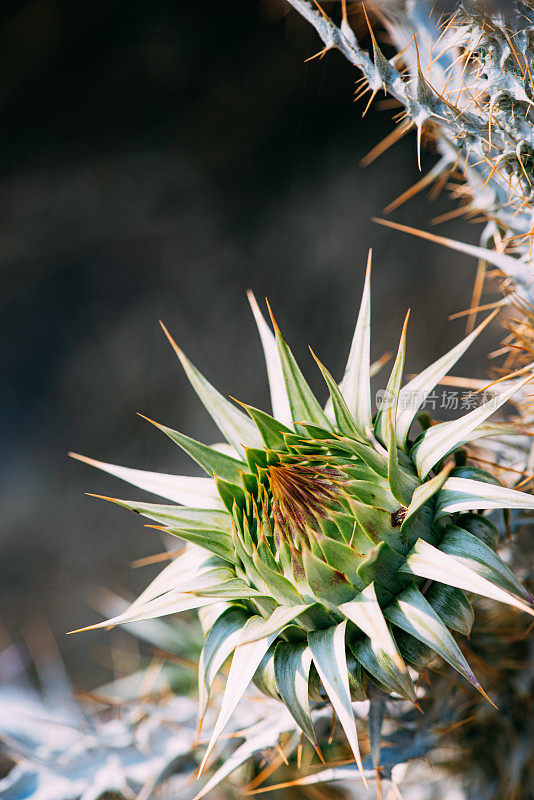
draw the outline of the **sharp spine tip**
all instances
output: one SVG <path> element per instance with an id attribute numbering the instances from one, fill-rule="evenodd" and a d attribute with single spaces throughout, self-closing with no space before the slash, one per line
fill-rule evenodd
<path id="1" fill-rule="evenodd" d="M 265 298 L 265 300 L 273 327 L 275 329 L 275 333 L 281 333 L 280 329 L 277 323 L 273 313 L 269 302 L 267 298 Z"/>
<path id="2" fill-rule="evenodd" d="M 169 342 L 180 359 L 183 355 L 181 348 L 179 347 L 167 328 L 164 323 L 160 320 L 159 322 Z"/>

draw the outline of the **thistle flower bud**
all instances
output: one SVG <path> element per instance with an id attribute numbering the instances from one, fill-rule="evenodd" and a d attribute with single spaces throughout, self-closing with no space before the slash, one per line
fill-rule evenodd
<path id="1" fill-rule="evenodd" d="M 199 670 L 202 719 L 212 681 L 227 657 L 234 653 L 221 710 L 205 756 L 204 763 L 251 680 L 284 703 L 303 733 L 316 745 L 310 707 L 316 697 L 329 697 L 360 767 L 361 760 L 351 698 L 364 699 L 371 684 L 416 703 L 416 693 L 409 668 L 422 669 L 436 652 L 478 690 L 484 692 L 451 632 L 469 633 L 474 614 L 467 593 L 476 593 L 534 614 L 531 597 L 495 552 L 499 534 L 483 512 L 497 508 L 534 509 L 534 497 L 502 486 L 490 474 L 469 463 L 464 445 L 504 429 L 485 422 L 525 381 L 515 383 L 457 420 L 415 430 L 417 409 L 492 317 L 429 368 L 402 387 L 407 318 L 380 409 L 373 415 L 370 403 L 370 268 L 343 381 L 339 385 L 316 358 L 331 396 L 325 408 L 317 401 L 275 322 L 273 335 L 251 299 L 266 357 L 273 402 L 273 415 L 245 404 L 243 412 L 217 392 L 168 336 L 193 386 L 226 439 L 233 455 L 202 444 L 161 424 L 157 426 L 205 468 L 206 479 L 141 472 L 84 458 L 91 464 L 182 505 L 159 505 L 112 499 L 144 515 L 190 544 L 123 614 L 99 624 L 106 626 L 199 608 L 213 609 L 206 617 L 206 639 Z M 459 467 L 448 457 L 461 447 Z"/>

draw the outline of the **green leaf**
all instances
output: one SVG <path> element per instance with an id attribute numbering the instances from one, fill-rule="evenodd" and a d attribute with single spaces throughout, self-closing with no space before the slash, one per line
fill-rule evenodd
<path id="1" fill-rule="evenodd" d="M 293 434 L 293 432 L 281 422 L 262 411 L 244 403 L 243 406 L 247 411 L 256 425 L 267 448 L 279 451 L 286 451 L 287 449 L 283 434 Z"/>
<path id="2" fill-rule="evenodd" d="M 341 432 L 349 436 L 358 437 L 364 435 L 360 430 L 357 425 L 337 384 L 328 370 L 322 364 L 312 351 L 312 354 L 321 371 L 329 390 L 337 426 Z"/>
<path id="3" fill-rule="evenodd" d="M 534 603 L 533 599 L 510 569 L 494 551 L 475 536 L 463 529 L 450 524 L 446 529 L 439 548 L 443 552 L 460 559 L 464 564 L 492 582 L 517 595 L 530 603 Z"/>
<path id="4" fill-rule="evenodd" d="M 189 455 L 211 476 L 216 475 L 230 482 L 240 482 L 240 472 L 247 469 L 247 465 L 244 461 L 235 459 L 172 429 L 147 418 L 142 417 L 158 428 L 177 444 Z"/>
<path id="5" fill-rule="evenodd" d="M 182 528 L 177 529 L 173 528 L 158 526 L 151 526 L 185 540 L 186 541 L 199 546 L 230 562 L 234 563 L 236 559 L 235 549 L 231 535 L 218 529 L 209 530 L 196 528 L 192 529 Z"/>
<path id="6" fill-rule="evenodd" d="M 253 293 L 249 290 L 247 294 L 258 329 L 264 353 L 268 375 L 273 415 L 278 420 L 290 426 L 292 421 L 290 405 L 283 374 L 281 362 L 275 338 L 268 326 L 258 306 Z"/>
<path id="7" fill-rule="evenodd" d="M 361 590 L 365 587 L 365 583 L 361 579 L 358 573 L 358 569 L 362 562 L 362 557 L 357 554 L 354 549 L 343 543 L 326 537 L 319 538 L 319 545 L 324 556 L 329 566 L 345 575 L 357 589 Z"/>
<path id="8" fill-rule="evenodd" d="M 469 511 L 475 508 L 483 510 L 509 508 L 511 509 L 530 510 L 534 509 L 534 496 L 501 486 L 495 486 L 484 482 L 463 478 L 448 478 L 438 496 L 436 517 L 463 511 Z"/>
<path id="9" fill-rule="evenodd" d="M 230 516 L 225 511 L 206 510 L 181 506 L 143 503 L 132 500 L 125 500 L 98 495 L 89 495 L 99 499 L 103 499 L 133 511 L 145 517 L 163 525 L 176 527 L 181 525 L 189 530 L 198 529 L 215 529 L 230 533 L 232 529 Z"/>
<path id="10" fill-rule="evenodd" d="M 459 516 L 456 521 L 458 526 L 472 534 L 493 550 L 495 550 L 500 540 L 500 533 L 496 526 L 486 517 L 480 514 L 474 513 L 466 513 Z"/>
<path id="11" fill-rule="evenodd" d="M 379 663 L 387 673 L 401 695 L 415 702 L 415 691 L 405 663 L 402 658 L 386 623 L 376 596 L 374 583 L 371 584 L 353 600 L 340 606 L 340 611 L 368 636 L 374 653 Z"/>
<path id="12" fill-rule="evenodd" d="M 467 479 L 478 480 L 491 485 L 501 486 L 501 483 L 495 476 L 484 470 L 471 464 L 466 464 L 466 465 L 454 468 L 450 473 L 450 477 L 467 478 Z"/>
<path id="13" fill-rule="evenodd" d="M 306 577 L 311 589 L 319 601 L 336 606 L 353 598 L 358 590 L 343 573 L 335 569 L 315 556 L 308 548 L 304 548 L 302 556 Z"/>
<path id="14" fill-rule="evenodd" d="M 382 483 L 378 476 L 373 480 L 357 480 L 349 481 L 344 484 L 344 488 L 346 492 L 367 506 L 373 506 L 387 511 L 391 513 L 397 511 L 399 504 L 393 495 L 387 483 Z"/>
<path id="15" fill-rule="evenodd" d="M 381 687 L 386 693 L 399 693 L 399 688 L 397 682 L 391 677 L 391 672 L 386 670 L 382 664 L 377 658 L 375 653 L 372 648 L 370 638 L 364 637 L 350 644 L 350 648 L 356 659 L 371 677 L 377 686 Z"/>
<path id="16" fill-rule="evenodd" d="M 385 510 L 368 504 L 350 499 L 349 504 L 353 515 L 357 520 L 369 542 L 362 541 L 357 530 L 356 535 L 351 543 L 357 551 L 361 550 L 364 555 L 369 552 L 370 544 L 376 545 L 383 539 L 389 541 L 394 538 L 400 538 L 398 532 L 391 524 L 391 512 Z M 395 503 L 395 511 L 399 505 Z"/>
<path id="17" fill-rule="evenodd" d="M 274 661 L 276 685 L 281 698 L 299 727 L 315 748 L 318 745 L 312 721 L 309 704 L 309 689 L 308 685 L 312 656 L 310 648 L 304 644 L 296 644 L 281 642 L 275 648 Z"/>
<path id="18" fill-rule="evenodd" d="M 419 483 L 400 468 L 399 463 L 395 430 L 392 411 L 389 408 L 387 417 L 388 427 L 388 435 L 387 439 L 389 456 L 388 463 L 388 480 L 391 491 L 394 496 L 402 506 L 409 506 L 415 490 Z"/>
<path id="19" fill-rule="evenodd" d="M 449 474 L 453 467 L 452 464 L 444 467 L 438 474 L 415 489 L 404 519 L 405 524 L 414 514 L 438 492 L 441 490 L 448 478 Z"/>
<path id="20" fill-rule="evenodd" d="M 216 477 L 215 482 L 216 488 L 220 499 L 223 505 L 232 517 L 234 513 L 234 506 L 243 511 L 245 507 L 246 498 L 245 493 L 241 487 L 237 485 Z"/>
<path id="21" fill-rule="evenodd" d="M 363 293 L 358 317 L 344 375 L 340 385 L 340 390 L 355 421 L 359 430 L 363 434 L 372 425 L 370 383 L 370 288 L 371 254 L 370 250 L 368 261 Z"/>
<path id="22" fill-rule="evenodd" d="M 534 610 L 508 591 L 493 583 L 463 563 L 460 559 L 442 552 L 433 546 L 420 539 L 413 548 L 405 564 L 399 571 L 416 576 L 434 580 L 499 601 L 524 611 L 534 616 Z"/>
<path id="23" fill-rule="evenodd" d="M 219 393 L 190 361 L 176 344 L 164 326 L 161 325 L 181 363 L 194 390 L 225 438 L 234 448 L 239 457 L 243 455 L 242 445 L 253 447 L 261 446 L 261 439 L 256 427 L 252 421 Z"/>
<path id="24" fill-rule="evenodd" d="M 471 433 L 479 426 L 493 413 L 506 402 L 531 379 L 530 375 L 525 380 L 503 391 L 484 404 L 476 408 L 459 419 L 448 422 L 438 424 L 424 431 L 418 438 L 411 452 L 411 457 L 415 461 L 419 475 L 424 479 L 432 468 L 446 456 L 462 444 L 470 441 Z"/>
<path id="25" fill-rule="evenodd" d="M 422 538 L 433 544 L 438 545 L 441 537 L 439 526 L 435 525 L 435 503 L 432 497 L 413 515 L 402 523 L 400 529 L 401 538 L 406 547 L 402 550 L 404 557 L 410 551 L 418 539 Z"/>
<path id="26" fill-rule="evenodd" d="M 298 591 L 290 581 L 279 572 L 269 567 L 259 555 L 257 550 L 253 549 L 253 559 L 256 569 L 268 588 L 270 594 L 276 601 L 285 605 L 290 605 L 301 604 L 304 602 Z"/>
<path id="27" fill-rule="evenodd" d="M 70 453 L 74 458 L 115 476 L 137 487 L 170 500 L 190 506 L 209 509 L 222 509 L 223 507 L 213 479 L 207 478 L 182 476 L 138 470 L 103 462 L 76 454 Z"/>
<path id="28" fill-rule="evenodd" d="M 258 588 L 262 592 L 267 593 L 267 587 L 264 580 L 257 570 L 252 557 L 252 547 L 249 547 L 240 529 L 237 525 L 234 532 L 234 542 L 237 554 L 241 560 L 247 581 Z"/>
<path id="29" fill-rule="evenodd" d="M 192 593 L 205 597 L 214 597 L 220 599 L 228 599 L 233 600 L 254 598 L 255 599 L 260 599 L 266 596 L 264 591 L 260 591 L 252 587 L 246 582 L 239 578 L 234 578 L 197 590 Z"/>
<path id="30" fill-rule="evenodd" d="M 426 598 L 434 610 L 447 626 L 449 628 L 469 637 L 474 620 L 474 612 L 472 606 L 464 592 L 456 587 L 451 586 L 436 582 L 434 581 L 426 593 Z"/>
<path id="31" fill-rule="evenodd" d="M 435 653 L 426 645 L 400 628 L 395 628 L 395 638 L 399 651 L 406 662 L 414 667 L 419 672 L 426 670 L 435 658 Z"/>
<path id="32" fill-rule="evenodd" d="M 404 323 L 401 335 L 396 358 L 392 370 L 384 395 L 383 400 L 382 407 L 377 414 L 374 426 L 375 434 L 380 441 L 385 444 L 387 442 L 388 432 L 387 411 L 391 408 L 392 414 L 396 415 L 399 395 L 401 387 L 405 361 L 406 337 L 407 326 L 410 312 L 408 311 Z"/>
<path id="33" fill-rule="evenodd" d="M 200 656 L 198 672 L 199 702 L 199 730 L 207 707 L 209 696 L 209 691 L 214 678 L 237 645 L 243 628 L 249 616 L 243 609 L 234 606 L 226 609 L 216 620 L 208 633 Z"/>
<path id="34" fill-rule="evenodd" d="M 331 429 L 331 425 L 325 414 L 306 381 L 293 355 L 277 326 L 276 329 L 276 339 L 289 400 L 293 422 L 310 422 L 328 430 Z"/>
<path id="35" fill-rule="evenodd" d="M 343 447 L 345 451 L 358 456 L 375 472 L 382 477 L 387 479 L 388 475 L 388 461 L 386 457 L 380 453 L 373 447 L 348 438 L 341 437 L 335 440 L 330 440 L 324 443 L 335 448 Z"/>
<path id="36" fill-rule="evenodd" d="M 363 678 L 362 665 L 354 656 L 349 646 L 346 650 L 347 663 L 349 680 L 349 688 L 352 702 L 360 702 L 368 699 L 366 688 L 364 685 Z"/>
<path id="37" fill-rule="evenodd" d="M 384 615 L 388 620 L 432 649 L 476 687 L 481 690 L 480 685 L 452 636 L 432 607 L 416 587 L 412 585 L 399 594 L 392 603 L 384 609 Z"/>
<path id="38" fill-rule="evenodd" d="M 404 562 L 405 554 L 402 555 L 391 547 L 386 541 L 382 541 L 374 547 L 360 565 L 358 569 L 358 573 L 365 586 L 374 583 L 380 599 L 384 589 L 391 595 L 395 595 L 404 588 L 405 578 L 397 574 L 398 569 Z"/>
<path id="39" fill-rule="evenodd" d="M 242 629 L 238 645 L 235 650 L 219 714 L 207 749 L 199 769 L 200 774 L 219 737 L 229 720 L 237 704 L 243 695 L 272 643 L 278 634 L 303 610 L 303 606 L 291 607 L 278 606 L 267 620 L 259 616 L 250 617 Z"/>
<path id="40" fill-rule="evenodd" d="M 276 644 L 275 641 L 270 647 L 260 663 L 254 675 L 253 680 L 254 684 L 264 696 L 269 696 L 279 700 L 279 697 L 276 686 L 274 662 L 274 652 Z"/>
<path id="41" fill-rule="evenodd" d="M 314 663 L 322 683 L 346 735 L 352 751 L 363 778 L 363 770 L 355 721 L 351 701 L 345 647 L 345 639 L 346 621 L 336 626 L 308 634 L 308 642 L 311 650 Z"/>
<path id="42" fill-rule="evenodd" d="M 396 419 L 396 430 L 398 446 L 404 449 L 409 431 L 418 408 L 422 405 L 428 395 L 467 350 L 480 333 L 494 317 L 498 311 L 494 311 L 470 334 L 451 350 L 416 376 L 401 389 L 399 396 L 399 406 Z M 417 405 L 413 403 L 413 398 L 417 398 Z"/>
<path id="43" fill-rule="evenodd" d="M 319 524 L 324 533 L 327 531 L 326 522 L 333 522 L 341 535 L 336 537 L 339 541 L 347 542 L 358 556 L 364 556 L 374 544 L 370 537 L 359 524 L 353 514 L 348 514 L 331 511 L 329 520 L 320 520 Z M 359 507 L 364 505 L 351 500 L 351 507 Z M 334 538 L 333 534 L 329 531 L 328 536 Z M 377 513 L 388 514 L 377 509 Z"/>

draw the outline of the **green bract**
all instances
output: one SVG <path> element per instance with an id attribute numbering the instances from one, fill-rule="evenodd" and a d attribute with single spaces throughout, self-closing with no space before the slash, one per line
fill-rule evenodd
<path id="1" fill-rule="evenodd" d="M 372 416 L 370 385 L 370 294 L 368 269 L 362 302 L 345 374 L 339 387 L 326 368 L 319 364 L 331 395 L 325 410 L 315 398 L 275 323 L 273 334 L 250 297 L 265 353 L 272 397 L 273 415 L 245 405 L 243 412 L 219 394 L 170 339 L 192 385 L 231 447 L 208 447 L 169 428 L 158 426 L 204 468 L 209 478 L 155 474 L 83 459 L 133 484 L 182 505 L 159 505 L 113 500 L 145 516 L 189 543 L 184 552 L 169 564 L 124 614 L 100 624 L 105 626 L 201 608 L 206 637 L 199 668 L 201 718 L 206 709 L 210 684 L 228 657 L 234 653 L 220 712 L 205 757 L 205 761 L 251 680 L 283 701 L 306 736 L 316 745 L 309 704 L 327 695 L 346 733 L 356 759 L 361 764 L 351 700 L 364 699 L 369 679 L 385 691 L 415 701 L 415 691 L 408 665 L 421 669 L 436 652 L 482 692 L 451 631 L 468 635 L 474 617 L 467 593 L 474 592 L 532 613 L 532 599 L 495 551 L 499 534 L 481 511 L 497 508 L 534 509 L 534 497 L 501 486 L 492 476 L 473 466 L 454 467 L 446 458 L 464 443 L 504 430 L 486 422 L 490 414 L 509 399 L 517 387 L 509 388 L 456 421 L 435 425 L 409 440 L 417 408 L 467 348 L 487 322 L 401 389 L 405 344 L 405 326 L 380 411 Z"/>

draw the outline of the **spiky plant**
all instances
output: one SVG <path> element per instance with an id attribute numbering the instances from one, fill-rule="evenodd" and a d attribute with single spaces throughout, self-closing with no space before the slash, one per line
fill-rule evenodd
<path id="1" fill-rule="evenodd" d="M 416 130 L 419 164 L 422 135 L 433 141 L 440 158 L 416 184 L 390 203 L 388 212 L 435 181 L 442 187 L 451 176 L 461 213 L 486 220 L 479 248 L 385 220 L 381 223 L 416 234 L 482 259 L 474 294 L 474 306 L 478 305 L 488 262 L 501 272 L 507 292 L 534 306 L 532 242 L 534 238 L 534 6 L 529 0 L 459 0 L 455 3 L 399 0 L 368 5 L 374 16 L 369 26 L 371 41 L 368 53 L 361 45 L 351 24 L 351 10 L 364 7 L 360 0 L 346 0 L 323 7 L 319 0 L 286 0 L 316 30 L 324 45 L 321 55 L 331 49 L 338 49 L 359 72 L 357 97 L 369 92 L 371 100 L 382 89 L 399 102 L 398 127 L 372 153 L 376 155 L 411 130 Z M 386 58 L 372 27 L 385 31 L 394 55 Z M 529 346 L 534 348 L 534 338 L 529 335 Z"/>
<path id="2" fill-rule="evenodd" d="M 418 407 L 489 320 L 401 389 L 405 352 L 406 322 L 381 407 L 373 416 L 370 385 L 370 267 L 344 377 L 340 386 L 316 358 L 331 395 L 325 410 L 315 398 L 275 322 L 273 336 L 252 297 L 251 302 L 266 357 L 274 415 L 243 404 L 246 414 L 219 394 L 167 335 L 194 389 L 233 450 L 209 447 L 167 427 L 157 426 L 206 469 L 206 479 L 138 471 L 80 457 L 90 464 L 181 505 L 158 505 L 106 498 L 146 516 L 189 543 L 185 551 L 163 570 L 127 611 L 92 628 L 201 608 L 206 636 L 199 666 L 200 718 L 206 710 L 210 685 L 227 658 L 234 653 L 221 709 L 202 763 L 208 758 L 250 681 L 282 700 L 305 735 L 317 746 L 309 704 L 329 698 L 361 769 L 361 758 L 351 700 L 365 698 L 369 681 L 383 690 L 416 702 L 416 693 L 408 665 L 421 669 L 436 652 L 480 691 L 483 691 L 450 631 L 469 634 L 474 614 L 465 592 L 473 592 L 534 614 L 531 597 L 496 553 L 497 529 L 480 511 L 498 508 L 534 509 L 534 497 L 503 487 L 489 474 L 471 465 L 457 466 L 448 457 L 465 442 L 503 431 L 503 426 L 487 424 L 487 418 L 513 395 L 516 385 L 455 421 L 435 425 L 410 438 Z"/>

